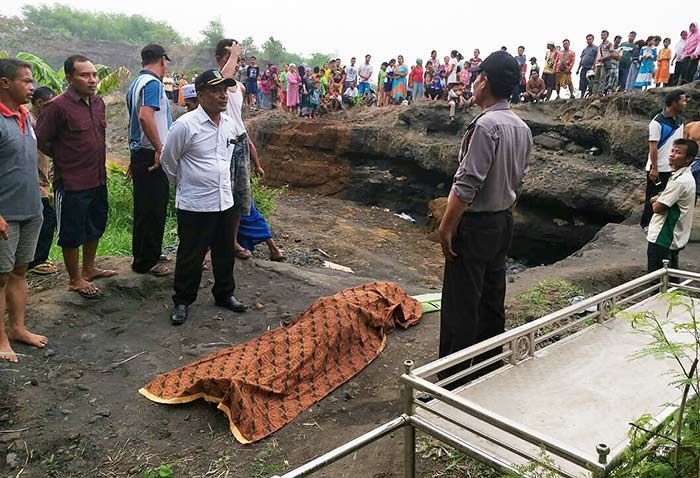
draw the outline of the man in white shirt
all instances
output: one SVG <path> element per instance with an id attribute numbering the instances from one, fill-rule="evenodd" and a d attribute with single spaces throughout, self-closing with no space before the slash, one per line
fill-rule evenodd
<path id="1" fill-rule="evenodd" d="M 649 157 L 646 165 L 647 177 L 647 182 L 645 198 L 645 204 L 640 225 L 647 232 L 653 213 L 651 198 L 659 194 L 665 187 L 672 174 L 673 170 L 669 161 L 674 141 L 684 137 L 684 120 L 682 114 L 687 105 L 687 98 L 684 91 L 676 90 L 667 94 L 665 98 L 665 109 L 652 120 L 649 125 Z"/>
<path id="2" fill-rule="evenodd" d="M 209 70 L 199 75 L 195 84 L 200 105 L 197 109 L 181 116 L 172 126 L 164 148 L 161 161 L 162 167 L 171 183 L 176 184 L 176 202 L 179 243 L 176 262 L 173 299 L 175 306 L 171 316 L 172 325 L 180 325 L 188 319 L 188 308 L 196 299 L 201 280 L 202 266 L 207 250 L 211 248 L 212 264 L 215 281 L 212 291 L 217 305 L 236 312 L 244 312 L 247 308 L 234 297 L 235 282 L 233 277 L 234 261 L 234 220 L 235 216 L 231 169 L 232 153 L 236 140 L 233 120 L 225 114 L 228 100 L 227 89 L 237 83 L 233 78 L 224 78 L 218 70 Z"/>
<path id="3" fill-rule="evenodd" d="M 343 103 L 353 107 L 356 98 L 360 96 L 359 90 L 353 81 L 348 87 L 343 94 Z"/>
<path id="4" fill-rule="evenodd" d="M 373 74 L 373 68 L 370 63 L 371 55 L 367 54 L 365 57 L 365 63 L 359 66 L 358 70 L 359 82 L 359 92 L 363 97 L 365 93 L 371 91 L 371 78 Z"/>
<path id="5" fill-rule="evenodd" d="M 345 67 L 344 72 L 345 70 L 345 81 L 344 85 L 347 90 L 351 83 L 357 83 L 358 70 L 356 66 L 356 58 L 352 56 L 350 65 Z"/>
<path id="6" fill-rule="evenodd" d="M 651 221 L 647 235 L 648 245 L 647 253 L 648 267 L 648 273 L 663 268 L 663 260 L 670 260 L 670 268 L 679 269 L 679 253 L 687 244 L 690 238 L 696 195 L 696 186 L 690 166 L 698 151 L 697 144 L 692 140 L 680 138 L 673 142 L 670 163 L 674 171 L 665 188 L 660 195 L 652 197 L 653 210 L 654 214 Z"/>

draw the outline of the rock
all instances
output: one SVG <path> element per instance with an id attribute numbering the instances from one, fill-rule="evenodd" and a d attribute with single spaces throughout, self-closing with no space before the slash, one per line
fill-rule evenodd
<path id="1" fill-rule="evenodd" d="M 52 349 L 47 349 L 44 354 L 45 357 L 48 358 L 52 357 L 56 355 L 55 351 Z"/>
<path id="2" fill-rule="evenodd" d="M 690 241 L 694 243 L 700 242 L 700 207 L 695 207 L 693 213 L 693 221 L 691 230 Z"/>
<path id="3" fill-rule="evenodd" d="M 83 342 L 91 342 L 96 336 L 96 334 L 92 333 L 83 333 L 85 334 L 81 334 L 80 339 Z"/>
<path id="4" fill-rule="evenodd" d="M 0 434 L 0 443 L 4 444 L 8 444 L 13 442 L 21 438 L 21 434 L 18 432 L 15 432 L 11 433 L 6 433 Z"/>
<path id="5" fill-rule="evenodd" d="M 10 419 L 9 414 L 4 414 L 0 416 L 0 422 L 5 422 L 9 420 Z"/>
<path id="6" fill-rule="evenodd" d="M 39 384 L 38 380 L 35 378 L 31 378 L 30 380 L 30 384 L 33 386 L 38 386 Z"/>
<path id="7" fill-rule="evenodd" d="M 532 138 L 535 144 L 547 149 L 558 151 L 563 150 L 570 141 L 566 138 L 556 133 L 545 133 Z"/>
<path id="8" fill-rule="evenodd" d="M 69 416 L 68 415 L 72 414 L 72 411 L 67 409 L 63 409 L 62 411 L 61 409 L 61 413 L 65 416 Z"/>
<path id="9" fill-rule="evenodd" d="M 102 409 L 97 412 L 97 415 L 104 417 L 110 417 L 111 413 L 112 412 L 108 409 Z"/>
<path id="10" fill-rule="evenodd" d="M 77 385 L 76 383 L 76 388 L 81 391 L 87 392 L 91 391 L 91 388 L 85 384 L 79 383 Z"/>
<path id="11" fill-rule="evenodd" d="M 569 143 L 565 148 L 566 151 L 573 154 L 580 154 L 586 151 L 584 147 L 574 143 Z"/>
<path id="12" fill-rule="evenodd" d="M 87 420 L 88 424 L 93 424 L 97 422 L 101 417 L 99 416 L 92 416 Z"/>
<path id="13" fill-rule="evenodd" d="M 10 469 L 14 469 L 19 467 L 19 458 L 17 454 L 15 453 L 8 453 L 5 460 L 7 465 Z"/>

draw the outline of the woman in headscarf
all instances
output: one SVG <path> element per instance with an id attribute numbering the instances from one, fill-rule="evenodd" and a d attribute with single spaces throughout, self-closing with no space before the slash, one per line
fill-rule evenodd
<path id="1" fill-rule="evenodd" d="M 287 74 L 287 99 L 286 97 L 288 111 L 291 113 L 295 113 L 299 104 L 299 88 L 301 79 L 297 71 L 297 67 L 292 62 L 289 66 L 289 70 Z"/>
<path id="2" fill-rule="evenodd" d="M 408 67 L 404 63 L 404 58 L 400 54 L 397 58 L 398 63 L 394 69 L 394 76 L 391 95 L 394 103 L 399 104 L 407 97 L 408 86 L 408 79 L 407 79 L 409 71 Z"/>
<path id="3" fill-rule="evenodd" d="M 697 50 L 700 44 L 700 32 L 698 32 L 698 27 L 696 23 L 691 23 L 689 27 L 688 35 L 686 39 L 685 47 L 682 59 L 678 63 L 676 68 L 681 70 L 679 73 L 679 85 L 686 83 L 692 82 L 698 66 Z"/>
<path id="4" fill-rule="evenodd" d="M 419 101 L 424 99 L 424 79 L 423 60 L 419 58 L 416 61 L 416 65 L 412 67 L 411 72 L 409 76 L 409 88 L 411 88 L 412 94 L 412 101 Z"/>

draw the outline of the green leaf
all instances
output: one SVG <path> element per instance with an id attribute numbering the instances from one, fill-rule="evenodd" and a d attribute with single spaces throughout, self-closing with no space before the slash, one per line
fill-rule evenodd
<path id="1" fill-rule="evenodd" d="M 9 55 L 8 55 L 7 51 L 3 50 L 0 50 L 0 59 L 8 58 Z"/>
<path id="2" fill-rule="evenodd" d="M 97 90 L 97 94 L 104 95 L 111 93 L 120 89 L 122 82 L 126 81 L 131 76 L 129 71 L 125 66 L 121 66 L 105 76 L 98 84 Z"/>
<path id="3" fill-rule="evenodd" d="M 19 52 L 16 57 L 17 59 L 28 62 L 32 65 L 32 72 L 35 80 L 39 85 L 47 87 L 53 90 L 54 92 L 59 93 L 63 90 L 63 81 L 59 79 L 55 71 L 44 60 L 37 56 L 26 52 Z"/>

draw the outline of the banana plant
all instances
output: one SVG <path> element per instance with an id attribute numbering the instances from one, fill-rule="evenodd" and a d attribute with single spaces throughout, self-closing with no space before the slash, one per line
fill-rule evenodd
<path id="1" fill-rule="evenodd" d="M 26 52 L 20 52 L 16 55 L 16 59 L 24 61 L 32 65 L 32 71 L 35 81 L 42 86 L 46 86 L 56 92 L 62 91 L 64 86 L 64 82 L 50 66 L 44 60 L 37 56 Z"/>
<path id="2" fill-rule="evenodd" d="M 57 93 L 62 91 L 66 88 L 67 84 L 64 67 L 54 71 L 46 61 L 39 57 L 33 54 L 25 52 L 19 52 L 16 56 L 17 59 L 24 61 L 32 65 L 32 72 L 35 80 L 39 85 L 48 87 Z M 95 65 L 98 75 L 98 82 L 97 93 L 101 95 L 105 95 L 119 90 L 123 82 L 127 81 L 130 76 L 130 72 L 126 67 L 122 66 L 112 70 L 107 66 L 99 64 Z M 4 58 L 8 56 L 6 51 L 0 51 L 0 58 Z"/>

